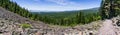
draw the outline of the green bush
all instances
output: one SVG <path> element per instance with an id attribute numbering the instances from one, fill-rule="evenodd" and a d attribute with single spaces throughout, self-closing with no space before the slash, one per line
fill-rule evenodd
<path id="1" fill-rule="evenodd" d="M 25 28 L 31 28 L 31 25 L 29 24 L 24 23 L 20 25 L 22 26 L 20 27 Z"/>

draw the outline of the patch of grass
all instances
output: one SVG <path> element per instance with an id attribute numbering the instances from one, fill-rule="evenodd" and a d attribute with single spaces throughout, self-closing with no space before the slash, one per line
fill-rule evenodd
<path id="1" fill-rule="evenodd" d="M 24 23 L 20 25 L 22 28 L 31 28 L 31 25 L 26 23 Z"/>

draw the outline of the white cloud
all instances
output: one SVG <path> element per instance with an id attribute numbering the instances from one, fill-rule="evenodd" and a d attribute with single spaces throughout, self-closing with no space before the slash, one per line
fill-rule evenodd
<path id="1" fill-rule="evenodd" d="M 47 1 L 56 3 L 62 5 L 74 4 L 76 3 L 68 0 L 45 0 Z"/>

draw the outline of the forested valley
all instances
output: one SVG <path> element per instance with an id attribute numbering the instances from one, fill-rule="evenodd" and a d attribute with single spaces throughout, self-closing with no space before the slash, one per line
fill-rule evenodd
<path id="1" fill-rule="evenodd" d="M 93 10 L 95 9 L 90 10 L 89 9 L 85 10 L 74 11 L 70 11 L 56 12 L 32 12 L 32 14 L 38 14 L 42 17 L 42 21 L 43 21 L 49 24 L 56 25 L 69 26 L 81 25 L 89 23 L 93 21 L 96 21 L 101 19 L 100 12 L 99 14 L 98 10 Z M 46 19 L 46 20 L 45 21 L 45 19 Z"/>
<path id="2" fill-rule="evenodd" d="M 64 12 L 58 13 L 60 12 L 46 15 L 44 15 L 36 13 L 32 13 L 27 10 L 24 8 L 22 8 L 18 5 L 16 5 L 18 4 L 9 0 L 0 0 L 0 6 L 10 11 L 18 14 L 24 17 L 37 21 L 42 21 L 48 24 L 56 25 L 65 26 L 74 26 L 80 24 L 85 24 L 89 23 L 93 21 L 96 21 L 101 19 L 100 13 L 99 12 L 91 11 L 90 13 L 90 10 L 86 10 L 86 13 L 83 9 L 83 13 L 81 10 L 76 12 L 77 11 L 73 12 L 75 11 L 69 12 Z M 97 11 L 99 11 L 98 9 Z M 87 13 L 87 11 L 88 11 L 88 12 Z M 91 14 L 91 12 L 92 12 L 92 13 Z M 73 15 L 73 13 L 74 13 L 74 14 Z M 52 16 L 51 17 L 51 15 L 52 15 Z"/>

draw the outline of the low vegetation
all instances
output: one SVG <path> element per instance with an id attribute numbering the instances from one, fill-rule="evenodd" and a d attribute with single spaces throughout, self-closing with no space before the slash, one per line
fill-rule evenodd
<path id="1" fill-rule="evenodd" d="M 21 27 L 25 29 L 26 28 L 31 28 L 31 25 L 29 24 L 24 23 L 20 25 Z"/>

